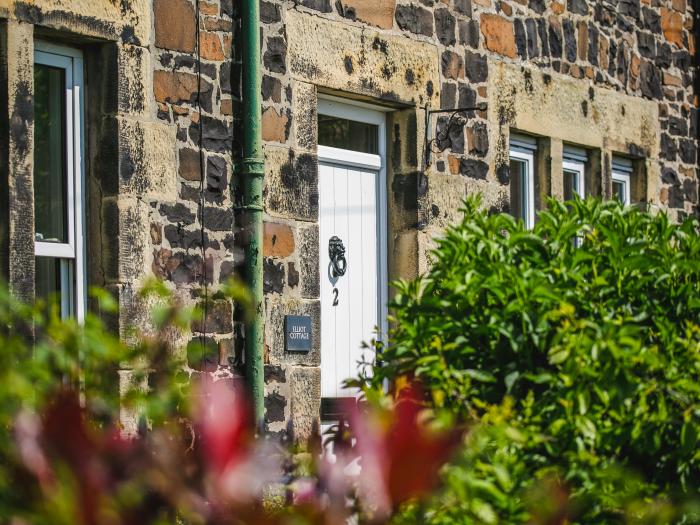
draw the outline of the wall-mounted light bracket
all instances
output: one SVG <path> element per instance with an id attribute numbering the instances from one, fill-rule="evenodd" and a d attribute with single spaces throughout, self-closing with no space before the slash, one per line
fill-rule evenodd
<path id="1" fill-rule="evenodd" d="M 450 135 L 453 129 L 457 127 L 464 127 L 470 118 L 464 113 L 476 111 L 485 111 L 488 106 L 485 102 L 471 106 L 452 109 L 426 110 L 426 129 L 428 133 L 426 133 L 426 166 L 431 166 L 431 153 L 442 153 L 448 148 Z M 435 114 L 449 114 L 450 114 L 446 124 L 442 130 L 438 131 L 435 137 L 431 139 L 428 134 L 432 131 L 430 117 Z"/>

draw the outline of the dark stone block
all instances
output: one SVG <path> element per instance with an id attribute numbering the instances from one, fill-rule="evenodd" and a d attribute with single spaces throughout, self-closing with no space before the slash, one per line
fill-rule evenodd
<path id="1" fill-rule="evenodd" d="M 617 10 L 621 14 L 625 16 L 629 16 L 638 20 L 640 17 L 640 4 L 639 0 L 618 0 Z"/>
<path id="2" fill-rule="evenodd" d="M 219 208 L 221 207 L 204 207 L 202 214 L 202 221 L 205 228 L 214 231 L 231 231 L 233 226 L 233 213 L 231 208 L 227 207 Z"/>
<path id="3" fill-rule="evenodd" d="M 478 122 L 470 128 L 469 135 L 470 138 L 469 143 L 469 152 L 481 157 L 485 156 L 488 152 L 489 148 L 488 126 L 483 122 Z"/>
<path id="4" fill-rule="evenodd" d="M 232 87 L 231 78 L 231 62 L 227 61 L 221 64 L 219 73 L 220 81 L 220 86 L 223 93 L 231 93 L 231 85 Z"/>
<path id="5" fill-rule="evenodd" d="M 286 383 L 286 370 L 280 366 L 272 365 L 265 365 L 264 370 L 264 380 L 266 384 L 273 382 L 282 383 Z"/>
<path id="6" fill-rule="evenodd" d="M 654 35 L 650 33 L 642 32 L 637 31 L 638 48 L 640 53 L 643 57 L 651 59 L 655 58 L 656 52 L 656 43 Z"/>
<path id="7" fill-rule="evenodd" d="M 575 27 L 572 21 L 566 18 L 563 22 L 563 27 L 565 43 L 566 58 L 568 61 L 573 63 L 576 62 L 577 56 L 577 49 L 576 32 Z"/>
<path id="8" fill-rule="evenodd" d="M 265 258 L 263 267 L 264 271 L 263 286 L 265 293 L 277 293 L 279 294 L 283 292 L 285 281 L 285 273 L 283 263 L 277 263 L 273 258 Z"/>
<path id="9" fill-rule="evenodd" d="M 298 0 L 299 5 L 325 13 L 328 13 L 332 11 L 330 0 Z"/>
<path id="10" fill-rule="evenodd" d="M 660 143 L 660 157 L 666 159 L 670 161 L 675 161 L 678 153 L 678 147 L 675 140 L 666 133 L 662 133 Z"/>
<path id="11" fill-rule="evenodd" d="M 460 21 L 459 26 L 460 42 L 463 44 L 475 49 L 479 48 L 479 23 L 475 20 L 469 20 L 467 21 Z"/>
<path id="12" fill-rule="evenodd" d="M 661 26 L 660 15 L 653 9 L 643 5 L 642 10 L 643 27 L 651 31 L 656 34 L 660 34 L 662 30 Z"/>
<path id="13" fill-rule="evenodd" d="M 550 22 L 549 27 L 549 43 L 550 55 L 554 58 L 562 58 L 562 38 L 561 27 L 558 22 L 554 23 Z"/>
<path id="14" fill-rule="evenodd" d="M 500 184 L 504 186 L 510 184 L 510 168 L 508 164 L 503 164 L 497 168 L 496 173 L 496 177 Z"/>
<path id="15" fill-rule="evenodd" d="M 471 52 L 472 51 L 466 51 L 465 56 L 465 68 L 467 77 L 473 82 L 478 83 L 486 81 L 488 77 L 488 64 L 486 56 Z"/>
<path id="16" fill-rule="evenodd" d="M 396 8 L 395 19 L 400 29 L 414 33 L 429 36 L 433 36 L 433 17 L 430 11 L 422 7 L 414 5 L 398 5 Z"/>
<path id="17" fill-rule="evenodd" d="M 599 41 L 599 32 L 597 28 L 593 25 L 589 25 L 588 34 L 589 45 L 588 48 L 588 61 L 593 65 L 598 66 Z"/>
<path id="18" fill-rule="evenodd" d="M 195 219 L 194 213 L 186 206 L 182 203 L 176 203 L 174 204 L 165 204 L 161 206 L 159 211 L 161 215 L 167 217 L 168 221 L 174 223 L 180 223 L 185 225 L 192 224 Z"/>
<path id="19" fill-rule="evenodd" d="M 567 8 L 570 12 L 581 15 L 588 15 L 588 2 L 585 0 L 568 0 L 567 4 Z"/>
<path id="20" fill-rule="evenodd" d="M 669 196 L 668 204 L 670 208 L 678 209 L 680 208 L 684 208 L 685 202 L 685 192 L 682 186 L 678 185 L 674 185 L 669 188 L 668 196 Z"/>
<path id="21" fill-rule="evenodd" d="M 537 43 L 537 24 L 533 18 L 528 18 L 525 22 L 525 27 L 527 31 L 527 53 L 530 58 L 536 57 L 540 56 L 540 49 Z"/>
<path id="22" fill-rule="evenodd" d="M 663 96 L 660 73 L 658 69 L 652 62 L 644 61 L 640 67 L 640 88 L 644 96 L 653 99 L 661 99 Z"/>
<path id="23" fill-rule="evenodd" d="M 610 40 L 609 56 L 609 60 L 608 73 L 611 77 L 615 75 L 617 60 L 617 45 L 614 40 Z"/>
<path id="24" fill-rule="evenodd" d="M 454 0 L 453 4 L 454 8 L 458 13 L 466 15 L 471 17 L 472 9 L 471 0 Z"/>
<path id="25" fill-rule="evenodd" d="M 465 84 L 459 84 L 459 97 L 458 106 L 461 108 L 470 107 L 474 107 L 476 103 L 477 96 L 477 92 Z"/>
<path id="26" fill-rule="evenodd" d="M 456 85 L 452 83 L 443 83 L 442 88 L 440 95 L 440 101 L 441 109 L 451 109 L 455 107 L 456 101 Z"/>
<path id="27" fill-rule="evenodd" d="M 261 21 L 268 24 L 277 22 L 281 21 L 281 17 L 280 8 L 278 5 L 263 0 L 260 4 L 260 13 Z"/>
<path id="28" fill-rule="evenodd" d="M 616 11 L 614 7 L 603 3 L 604 2 L 599 2 L 595 4 L 594 13 L 594 20 L 604 26 L 611 26 L 615 23 L 616 19 Z"/>
<path id="29" fill-rule="evenodd" d="M 541 52 L 542 56 L 546 57 L 550 56 L 550 50 L 548 42 L 547 29 L 546 21 L 543 19 L 537 19 L 537 31 L 541 44 Z M 528 54 L 530 49 L 530 31 L 528 27 Z M 535 47 L 536 45 L 536 37 L 535 39 Z M 527 21 L 526 24 L 527 27 Z"/>
<path id="30" fill-rule="evenodd" d="M 674 136 L 681 136 L 685 137 L 688 136 L 688 127 L 687 120 L 679 117 L 669 116 L 669 133 Z"/>
<path id="31" fill-rule="evenodd" d="M 679 141 L 680 149 L 679 147 L 680 156 L 681 160 L 686 163 L 691 164 L 696 163 L 697 157 L 697 148 L 694 140 L 690 139 L 683 139 Z"/>
<path id="32" fill-rule="evenodd" d="M 226 159 L 213 155 L 209 155 L 207 160 L 206 173 L 207 191 L 221 194 L 226 190 L 228 182 L 228 167 Z"/>
<path id="33" fill-rule="evenodd" d="M 286 42 L 284 38 L 280 36 L 272 36 L 267 39 L 267 48 L 263 57 L 263 61 L 265 68 L 272 72 L 284 74 L 286 73 Z"/>
<path id="34" fill-rule="evenodd" d="M 294 288 L 298 286 L 299 282 L 299 271 L 296 270 L 294 262 L 289 262 L 287 269 L 287 283 L 290 288 Z"/>
<path id="35" fill-rule="evenodd" d="M 698 202 L 698 185 L 697 180 L 685 179 L 683 183 L 683 188 L 685 196 L 687 200 L 694 204 Z"/>
<path id="36" fill-rule="evenodd" d="M 285 422 L 285 418 L 284 413 L 286 405 L 286 400 L 283 396 L 276 392 L 273 392 L 265 397 L 265 423 Z"/>
<path id="37" fill-rule="evenodd" d="M 449 8 L 442 8 L 440 9 L 436 9 L 434 15 L 435 25 L 435 29 L 438 40 L 444 45 L 449 46 L 456 44 L 455 31 L 455 18 L 450 13 Z"/>
<path id="38" fill-rule="evenodd" d="M 464 153 L 464 147 L 465 139 L 464 130 L 463 126 L 453 125 L 450 130 L 449 133 L 450 148 L 453 153 L 460 154 Z"/>
<path id="39" fill-rule="evenodd" d="M 680 184 L 680 180 L 678 175 L 676 171 L 669 167 L 664 167 L 661 172 L 661 178 L 663 183 L 667 184 L 676 185 Z"/>
<path id="40" fill-rule="evenodd" d="M 673 55 L 671 46 L 665 42 L 661 42 L 657 45 L 656 54 L 656 60 L 655 62 L 658 68 L 665 69 L 671 66 Z"/>
<path id="41" fill-rule="evenodd" d="M 486 162 L 479 160 L 463 158 L 460 163 L 460 173 L 463 175 L 471 178 L 484 180 L 487 178 L 489 166 Z"/>
<path id="42" fill-rule="evenodd" d="M 195 231 L 186 230 L 178 225 L 165 225 L 163 229 L 164 237 L 169 241 L 171 248 L 182 248 L 187 250 L 194 249 L 201 249 L 203 242 L 203 240 L 206 245 L 207 237 L 206 231 L 202 234 L 201 230 L 193 230 Z"/>
<path id="43" fill-rule="evenodd" d="M 523 59 L 527 59 L 527 40 L 524 23 L 518 18 L 514 19 L 514 25 L 515 39 L 518 55 Z"/>
<path id="44" fill-rule="evenodd" d="M 229 127 L 229 124 L 221 120 L 206 116 L 201 116 L 202 140 L 202 146 L 207 150 L 215 152 L 227 152 L 232 150 L 232 131 Z M 200 139 L 200 124 L 192 123 L 189 129 L 189 133 L 190 137 L 195 144 L 198 144 Z"/>
<path id="45" fill-rule="evenodd" d="M 528 5 L 531 9 L 539 14 L 542 14 L 546 9 L 546 2 L 543 0 L 529 0 Z"/>
<path id="46" fill-rule="evenodd" d="M 268 100 L 277 103 L 281 102 L 282 85 L 280 80 L 274 77 L 264 75 L 262 79 L 261 87 L 261 91 L 263 100 Z"/>
<path id="47" fill-rule="evenodd" d="M 675 66 L 683 71 L 688 71 L 692 65 L 692 59 L 691 54 L 684 50 L 681 50 L 673 53 L 673 63 Z"/>

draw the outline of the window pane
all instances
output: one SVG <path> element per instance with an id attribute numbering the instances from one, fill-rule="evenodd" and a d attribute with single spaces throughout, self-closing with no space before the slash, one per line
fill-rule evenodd
<path id="1" fill-rule="evenodd" d="M 349 150 L 373 154 L 378 154 L 378 126 L 324 115 L 319 115 L 319 138 L 318 143 L 320 145 Z"/>
<path id="2" fill-rule="evenodd" d="M 626 199 L 626 190 L 624 182 L 618 181 L 613 180 L 612 185 L 613 197 L 618 199 L 622 204 L 627 204 Z"/>
<path id="3" fill-rule="evenodd" d="M 73 293 L 73 261 L 65 259 L 61 259 L 49 257 L 35 257 L 36 299 L 43 299 L 50 302 L 57 302 L 60 306 L 60 310 L 63 317 L 68 317 L 74 314 Z"/>
<path id="4" fill-rule="evenodd" d="M 527 202 L 526 187 L 527 165 L 525 161 L 511 159 L 510 163 L 511 185 L 510 184 L 511 196 L 511 213 L 515 218 L 527 221 Z"/>
<path id="5" fill-rule="evenodd" d="M 64 69 L 35 64 L 35 105 L 34 156 L 35 222 L 37 240 L 60 242 L 68 242 L 66 154 L 65 119 L 65 73 Z"/>
<path id="6" fill-rule="evenodd" d="M 564 177 L 564 200 L 572 200 L 574 197 L 574 195 L 579 193 L 578 184 L 578 174 L 577 172 L 565 170 L 563 173 Z"/>

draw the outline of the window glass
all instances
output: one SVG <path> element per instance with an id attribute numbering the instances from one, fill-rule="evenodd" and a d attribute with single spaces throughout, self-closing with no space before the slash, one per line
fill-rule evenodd
<path id="1" fill-rule="evenodd" d="M 564 200 L 572 200 L 574 196 L 579 194 L 578 182 L 579 176 L 577 172 L 566 170 L 562 173 L 564 174 Z"/>
<path id="2" fill-rule="evenodd" d="M 37 64 L 35 68 L 35 135 L 34 160 L 35 224 L 37 240 L 48 242 L 68 242 L 66 152 L 66 117 L 65 104 L 66 82 L 64 69 Z"/>
<path id="3" fill-rule="evenodd" d="M 527 173 L 528 169 L 527 162 L 522 160 L 510 159 L 511 188 L 511 213 L 516 219 L 521 219 L 527 223 L 528 219 L 527 208 Z"/>
<path id="4" fill-rule="evenodd" d="M 621 181 L 613 181 L 612 188 L 613 186 L 613 196 L 623 203 L 626 203 L 626 196 L 625 183 Z"/>
<path id="5" fill-rule="evenodd" d="M 372 154 L 379 154 L 378 141 L 378 126 L 346 119 L 324 115 L 319 115 L 318 130 L 318 144 L 320 145 Z"/>
<path id="6" fill-rule="evenodd" d="M 51 302 L 58 301 L 61 313 L 64 318 L 74 315 L 73 287 L 73 264 L 71 260 L 48 257 L 37 257 L 35 260 L 35 290 L 36 298 Z"/>

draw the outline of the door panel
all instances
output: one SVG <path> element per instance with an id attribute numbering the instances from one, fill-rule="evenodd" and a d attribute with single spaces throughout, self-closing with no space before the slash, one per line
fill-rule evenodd
<path id="1" fill-rule="evenodd" d="M 358 393 L 353 389 L 342 389 L 343 380 L 357 376 L 359 361 L 373 361 L 373 349 L 362 349 L 362 343 L 371 341 L 375 334 L 375 328 L 380 322 L 380 308 L 381 296 L 379 288 L 380 255 L 378 237 L 378 186 L 379 172 L 321 162 L 319 172 L 321 295 L 321 376 L 323 397 L 347 397 Z M 329 252 L 329 239 L 334 236 L 340 237 L 346 249 L 347 270 L 344 276 L 333 277 Z"/>

